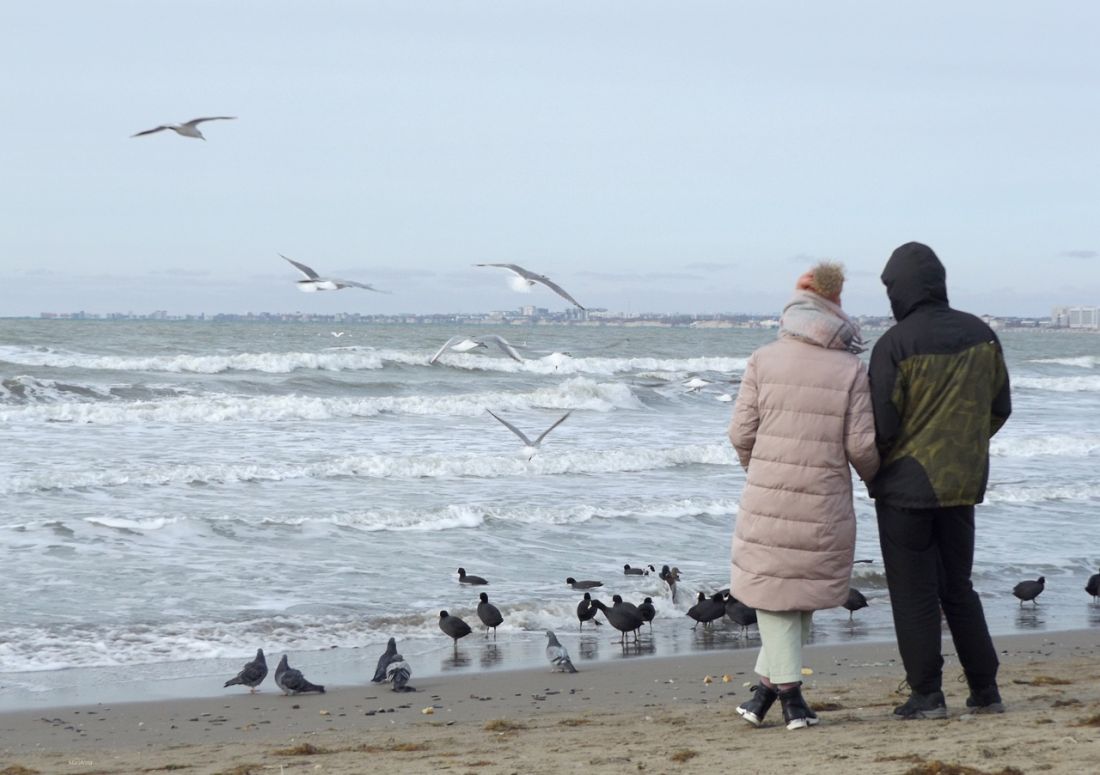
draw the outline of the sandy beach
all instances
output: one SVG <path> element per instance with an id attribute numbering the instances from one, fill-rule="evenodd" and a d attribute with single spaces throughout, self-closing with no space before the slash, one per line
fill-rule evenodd
<path id="1" fill-rule="evenodd" d="M 947 721 L 899 722 L 890 717 L 903 673 L 893 643 L 808 646 L 805 693 L 823 718 L 818 728 L 786 732 L 776 705 L 765 728 L 753 729 L 736 715 L 735 706 L 749 697 L 754 651 L 746 650 L 603 662 L 571 675 L 535 670 L 430 677 L 416 682 L 418 692 L 399 694 L 374 686 L 334 686 L 324 695 L 283 696 L 269 684 L 258 694 L 229 691 L 215 698 L 38 709 L 0 715 L 0 771 L 3 775 L 183 772 L 194 775 L 284 773 L 404 773 L 715 772 L 727 767 L 744 774 L 795 771 L 825 773 L 1096 773 L 1100 756 L 1100 666 L 1096 659 L 1100 632 L 1075 631 L 997 637 L 1002 660 L 1001 687 L 1008 709 L 1004 715 L 974 716 L 965 711 L 966 690 L 949 641 L 945 641 L 945 688 L 950 714 Z"/>

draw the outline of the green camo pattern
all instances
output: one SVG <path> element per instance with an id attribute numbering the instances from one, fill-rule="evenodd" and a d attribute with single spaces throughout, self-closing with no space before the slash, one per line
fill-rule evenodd
<path id="1" fill-rule="evenodd" d="M 973 503 L 982 489 L 985 466 L 979 463 L 987 458 L 990 438 L 1003 422 L 991 414 L 992 401 L 1008 378 L 1003 358 L 995 342 L 985 342 L 958 353 L 915 355 L 900 363 L 891 399 L 904 420 L 896 443 L 885 461 L 884 466 L 906 457 L 914 458 L 924 470 L 941 506 Z"/>

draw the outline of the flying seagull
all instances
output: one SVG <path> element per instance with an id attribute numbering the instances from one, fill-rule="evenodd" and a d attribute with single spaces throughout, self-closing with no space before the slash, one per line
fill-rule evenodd
<path id="1" fill-rule="evenodd" d="M 527 286 L 532 286 L 537 283 L 543 284 L 551 290 L 580 309 L 585 310 L 586 308 L 578 302 L 562 288 L 547 277 L 530 271 L 515 264 L 503 263 L 479 263 L 477 267 L 496 267 L 508 269 L 512 272 Z"/>
<path id="2" fill-rule="evenodd" d="M 318 275 L 313 269 L 306 265 L 279 254 L 283 258 L 304 274 L 306 279 L 296 281 L 301 292 L 313 292 L 327 290 L 338 290 L 349 287 L 360 288 L 382 293 L 390 293 L 376 288 L 370 285 L 354 281 L 332 278 L 325 278 Z"/>
<path id="3" fill-rule="evenodd" d="M 198 128 L 198 125 L 203 122 L 215 120 L 235 120 L 237 117 L 223 116 L 207 117 L 195 118 L 181 124 L 170 124 L 162 125 L 136 133 L 130 138 L 148 135 L 165 130 L 172 130 L 181 136 L 201 139 L 205 141 L 205 137 Z"/>
<path id="4" fill-rule="evenodd" d="M 539 447 L 544 438 L 554 429 L 568 418 L 572 412 L 572 409 L 556 421 L 544 431 L 533 441 L 515 426 L 487 409 L 486 411 L 521 439 L 525 443 L 524 451 L 527 456 L 531 457 Z"/>
<path id="5" fill-rule="evenodd" d="M 497 335 L 486 335 L 472 338 L 458 336 L 452 336 L 447 341 L 432 357 L 429 361 L 429 365 L 434 364 L 444 352 L 449 349 L 461 352 L 466 352 L 481 347 L 487 347 L 484 341 L 493 341 L 506 355 L 520 363 L 523 359 L 513 345 L 503 338 Z"/>

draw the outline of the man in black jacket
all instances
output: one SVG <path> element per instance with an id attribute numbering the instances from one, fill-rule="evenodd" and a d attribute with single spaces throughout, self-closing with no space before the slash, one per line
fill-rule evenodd
<path id="1" fill-rule="evenodd" d="M 996 681 L 998 662 L 980 600 L 971 583 L 975 538 L 974 506 L 983 500 L 989 469 L 989 441 L 1011 414 L 1010 388 L 1001 345 L 992 330 L 977 317 L 949 307 L 944 267 L 930 247 L 912 241 L 894 250 L 881 275 L 897 322 L 873 346 L 869 371 L 881 468 L 868 490 L 875 501 L 882 550 L 899 648 L 912 694 L 894 713 L 900 719 L 947 717 L 943 693 L 940 612 L 945 616 L 971 692 L 966 703 L 971 712 L 1003 712 Z"/>

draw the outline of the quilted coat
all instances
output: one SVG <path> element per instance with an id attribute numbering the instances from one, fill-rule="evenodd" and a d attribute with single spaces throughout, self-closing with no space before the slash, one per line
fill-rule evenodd
<path id="1" fill-rule="evenodd" d="M 851 466 L 862 480 L 871 481 L 879 466 L 867 372 L 850 341 L 818 335 L 819 326 L 783 326 L 778 340 L 756 350 L 748 359 L 728 435 L 747 474 L 732 541 L 731 595 L 750 606 L 770 611 L 811 611 L 839 606 L 847 599 L 856 535 Z M 838 306 L 817 298 L 812 303 L 821 314 L 848 320 Z"/>

